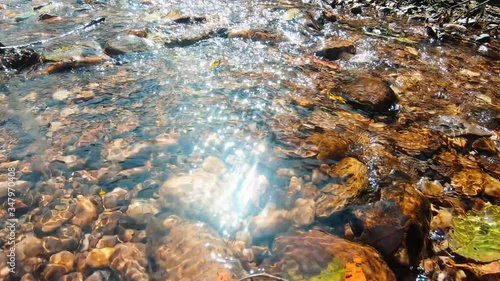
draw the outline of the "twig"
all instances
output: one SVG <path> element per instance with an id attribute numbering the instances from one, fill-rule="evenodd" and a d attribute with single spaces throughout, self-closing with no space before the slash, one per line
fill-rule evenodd
<path id="1" fill-rule="evenodd" d="M 279 277 L 270 274 L 264 273 L 258 273 L 256 274 L 252 274 L 242 278 L 237 281 L 241 281 L 246 280 L 253 278 L 260 277 L 265 277 L 270 278 L 274 280 L 281 281 L 289 281 L 289 280 Z"/>
<path id="2" fill-rule="evenodd" d="M 95 19 L 86 24 L 76 28 L 70 31 L 51 38 L 43 40 L 41 40 L 24 44 L 12 46 L 4 46 L 0 45 L 0 50 L 11 49 L 16 49 L 23 48 L 46 43 L 72 34 L 78 31 L 83 30 L 88 28 L 99 24 L 105 21 L 105 17 L 102 17 Z"/>

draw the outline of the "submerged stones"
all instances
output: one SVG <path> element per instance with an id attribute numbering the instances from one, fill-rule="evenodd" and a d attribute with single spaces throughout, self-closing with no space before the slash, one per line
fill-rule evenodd
<path id="1" fill-rule="evenodd" d="M 70 211 L 66 210 L 56 211 L 58 210 L 50 210 L 43 215 L 35 225 L 35 230 L 45 234 L 50 233 L 58 229 L 66 222 L 74 216 Z"/>
<path id="2" fill-rule="evenodd" d="M 307 144 L 313 145 L 317 151 L 317 158 L 320 160 L 338 160 L 344 157 L 348 150 L 350 145 L 349 141 L 345 139 L 345 137 L 340 134 L 333 132 L 328 132 L 324 134 L 317 133 L 313 134 L 306 139 L 305 142 Z"/>
<path id="3" fill-rule="evenodd" d="M 5 50 L 0 48 L 0 70 L 4 69 L 3 68 L 20 70 L 28 67 L 32 66 L 41 62 L 40 54 L 34 50 L 29 48 L 25 49 L 20 49 L 14 48 Z M 5 47 L 4 45 L 0 43 L 0 47 Z"/>
<path id="4" fill-rule="evenodd" d="M 85 262 L 88 267 L 93 268 L 100 268 L 109 266 L 110 258 L 113 253 L 114 253 L 115 249 L 113 248 L 103 248 L 99 249 L 94 249 L 90 251 L 86 258 Z"/>
<path id="5" fill-rule="evenodd" d="M 10 165 L 0 167 L 0 199 L 7 199 L 6 166 L 17 165 L 18 178 L 15 204 L 23 222 L 15 253 L 23 270 L 11 278 L 26 280 L 201 280 L 236 281 L 258 266 L 293 280 L 334 280 L 332 274 L 352 280 L 394 280 L 381 256 L 396 270 L 416 265 L 428 227 L 429 207 L 422 195 L 415 191 L 413 183 L 424 176 L 444 184 L 435 186 L 439 195 L 430 196 L 435 204 L 444 203 L 451 211 L 435 228 L 449 228 L 451 214 L 456 215 L 455 206 L 475 209 L 498 201 L 498 151 L 497 98 L 491 95 L 489 76 L 499 71 L 480 56 L 477 65 L 463 55 L 463 49 L 449 57 L 446 46 L 420 45 L 404 46 L 393 36 L 376 37 L 375 32 L 354 41 L 362 26 L 374 24 L 368 17 L 354 17 L 344 14 L 319 16 L 317 12 L 305 12 L 314 2 L 293 10 L 294 0 L 278 4 L 287 8 L 266 7 L 266 13 L 255 12 L 256 20 L 249 24 L 244 19 L 255 11 L 225 17 L 234 3 L 226 1 L 216 20 L 182 16 L 146 23 L 139 18 L 124 25 L 121 16 L 114 17 L 111 29 L 93 31 L 90 37 L 106 44 L 108 54 L 129 54 L 122 60 L 111 60 L 95 41 L 52 49 L 48 44 L 42 60 L 65 67 L 67 62 L 109 62 L 98 67 L 35 79 L 23 79 L 20 85 L 5 84 L 10 93 L 0 95 L 2 101 L 18 100 L 15 91 L 38 93 L 20 101 L 44 124 L 39 130 L 52 132 L 42 148 L 32 150 L 24 145 L 34 137 L 23 130 L 13 134 L 10 129 L 24 127 L 26 120 L 2 112 L 0 160 Z M 412 29 L 399 20 L 388 25 L 392 32 L 406 36 Z M 460 151 L 442 140 L 451 139 L 457 143 L 471 136 L 475 138 Z M 152 48 L 147 40 L 172 49 L 142 54 L 131 54 Z M 392 113 L 400 101 L 402 110 L 395 123 L 391 118 L 369 118 Z M 142 1 L 144 5 L 135 5 L 140 18 L 144 6 L 155 12 L 157 1 Z M 110 34 L 136 27 L 121 39 L 109 39 Z M 275 138 L 287 153 L 268 151 Z M 31 155 L 48 154 L 47 160 L 31 165 Z M 327 38 L 320 50 L 314 46 L 326 36 L 346 37 L 353 40 Z M 164 132 L 169 129 L 182 132 L 179 140 Z M 445 74 L 447 83 L 440 83 L 432 73 Z M 454 73 L 455 67 L 466 63 L 468 71 Z M 277 19 L 286 8 L 293 19 Z M 38 181 L 28 194 L 20 187 Z M 246 30 L 235 31 L 233 16 Z M 400 76 L 414 77 L 409 88 Z M 163 216 L 172 214 L 194 220 L 188 221 Z M 0 279 L 5 276 L 5 263 L 0 262 Z M 37 83 L 52 88 L 31 90 Z M 471 113 L 471 101 L 482 99 Z M 322 75 L 329 77 L 313 85 L 309 85 Z M 73 84 L 71 92 L 56 88 Z M 464 119 L 479 125 L 464 126 Z M 322 26 L 338 18 L 339 24 Z M 0 210 L 0 218 L 7 218 L 6 210 Z M 394 94 L 385 80 L 393 81 Z M 406 184 L 392 184 L 401 177 Z M 460 120 L 452 120 L 451 115 L 461 115 Z M 348 275 L 361 272 L 364 278 Z M 244 259 L 248 264 L 239 264 L 236 259 Z M 346 59 L 357 51 L 356 59 Z M 483 101 L 492 109 L 487 113 Z M 14 151 L 27 149 L 25 155 Z M 270 130 L 277 136 L 267 137 Z"/>
<path id="6" fill-rule="evenodd" d="M 277 35 L 269 33 L 265 31 L 256 30 L 244 29 L 239 29 L 235 30 L 232 30 L 228 31 L 227 36 L 229 38 L 235 38 L 248 39 L 253 41 L 268 42 L 272 42 L 276 43 L 280 41 L 280 37 Z"/>
<path id="7" fill-rule="evenodd" d="M 451 180 L 452 185 L 456 188 L 459 193 L 469 196 L 474 196 L 483 193 L 489 196 L 496 198 L 500 198 L 500 180 L 497 179 L 482 171 L 478 169 L 464 169 L 454 175 Z"/>
<path id="8" fill-rule="evenodd" d="M 148 263 L 146 252 L 146 245 L 138 243 L 126 243 L 122 244 L 115 245 L 112 256 L 110 258 L 110 267 L 119 275 L 122 280 L 139 281 L 145 281 L 150 280 L 147 273 Z"/>
<path id="9" fill-rule="evenodd" d="M 357 200 L 361 192 L 367 190 L 368 186 L 368 171 L 366 166 L 355 158 L 348 157 L 343 159 L 332 168 L 328 173 L 337 183 L 332 183 L 328 184 L 320 190 L 321 194 L 316 201 L 316 216 L 320 218 L 326 218 L 330 216 L 335 212 L 341 211 L 353 201 Z"/>
<path id="10" fill-rule="evenodd" d="M 374 74 L 363 71 L 358 71 L 344 74 L 337 74 L 323 71 L 314 76 L 317 90 L 321 91 L 326 97 L 334 102 L 346 103 L 352 106 L 355 110 L 359 110 L 366 115 L 390 115 L 395 113 L 398 98 L 388 82 L 378 77 Z"/>
<path id="11" fill-rule="evenodd" d="M 224 271 L 228 274 L 231 281 L 243 277 L 244 271 L 239 261 L 234 258 L 233 250 L 221 239 L 217 233 L 205 225 L 200 223 L 193 223 L 185 221 L 177 217 L 171 216 L 162 220 L 152 220 L 148 225 L 148 235 L 151 239 L 148 245 L 148 253 L 156 262 L 156 270 L 153 280 L 165 280 L 168 275 L 168 280 L 176 281 L 185 280 L 217 280 L 219 273 Z"/>
<path id="12" fill-rule="evenodd" d="M 71 223 L 77 226 L 82 227 L 86 227 L 91 223 L 98 217 L 96 205 L 88 198 L 81 195 L 77 197 L 77 201 L 74 216 L 71 221 Z"/>
<path id="13" fill-rule="evenodd" d="M 238 227 L 238 221 L 233 218 L 228 219 L 228 216 L 234 215 L 234 211 L 240 208 L 246 208 L 246 203 L 242 206 L 238 207 L 238 196 L 241 201 L 250 202 L 255 205 L 259 205 L 259 197 L 264 193 L 268 183 L 267 179 L 261 175 L 256 175 L 250 174 L 246 185 L 239 187 L 234 182 L 231 184 L 227 174 L 221 174 L 227 171 L 227 169 L 222 161 L 212 157 L 207 157 L 202 165 L 202 169 L 196 170 L 189 175 L 176 175 L 171 177 L 164 183 L 159 192 L 160 198 L 159 203 L 162 208 L 168 210 L 175 210 L 176 214 L 181 214 L 188 217 L 207 222 L 216 226 L 220 226 L 224 224 L 230 229 Z"/>
<path id="14" fill-rule="evenodd" d="M 330 272 L 325 276 L 325 269 L 329 267 L 334 263 L 338 264 L 337 272 L 338 270 L 344 278 L 344 269 L 349 267 L 349 263 L 357 263 L 362 271 L 366 280 L 396 280 L 394 275 L 380 256 L 373 248 L 357 244 L 344 239 L 333 236 L 321 231 L 313 229 L 309 231 L 299 231 L 294 234 L 289 234 L 277 237 L 274 241 L 272 247 L 272 256 L 264 260 L 262 266 L 268 272 L 281 276 L 285 276 L 293 280 L 312 280 L 312 278 L 321 276 L 330 278 L 326 280 L 334 280 L 335 272 Z"/>
<path id="15" fill-rule="evenodd" d="M 283 232 L 287 230 L 292 223 L 290 216 L 288 211 L 272 208 L 270 209 L 252 218 L 252 219 L 249 225 L 249 230 L 254 240 L 262 239 L 271 238 L 277 233 Z"/>
<path id="16" fill-rule="evenodd" d="M 153 42 L 147 39 L 143 38 L 133 35 L 127 35 L 123 35 L 117 38 L 107 41 L 104 47 L 104 51 L 109 55 L 117 55 L 129 53 L 143 52 L 151 50 L 154 46 Z"/>

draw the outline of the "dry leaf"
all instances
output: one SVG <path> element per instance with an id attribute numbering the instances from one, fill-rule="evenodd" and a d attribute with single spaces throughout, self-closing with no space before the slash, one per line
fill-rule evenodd
<path id="1" fill-rule="evenodd" d="M 365 281 L 367 280 L 362 269 L 361 264 L 363 262 L 363 258 L 359 256 L 354 256 L 353 258 L 353 262 L 350 262 L 346 263 L 345 268 L 345 280 L 350 281 Z"/>
<path id="2" fill-rule="evenodd" d="M 473 272 L 476 276 L 481 277 L 486 275 L 499 274 L 500 274 L 500 260 L 495 261 L 487 264 L 476 264 L 472 263 L 460 264 L 455 264 L 452 259 L 448 259 L 448 265 L 453 267 L 464 268 L 468 270 Z"/>
<path id="3" fill-rule="evenodd" d="M 405 51 L 416 56 L 418 56 L 418 52 L 415 48 L 408 46 L 406 46 L 405 49 Z"/>
<path id="4" fill-rule="evenodd" d="M 230 275 L 227 271 L 217 272 L 217 277 L 216 281 L 231 281 Z"/>

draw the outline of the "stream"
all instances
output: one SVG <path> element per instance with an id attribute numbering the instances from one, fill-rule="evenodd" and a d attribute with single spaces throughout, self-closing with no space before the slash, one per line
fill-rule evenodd
<path id="1" fill-rule="evenodd" d="M 433 39 L 421 21 L 409 19 L 408 8 L 385 5 L 380 1 L 334 1 L 330 6 L 327 1 L 259 0 L 99 0 L 45 1 L 7 0 L 0 2 L 0 43 L 9 47 L 44 40 L 28 47 L 38 54 L 35 65 L 13 65 L 5 53 L 2 61 L 6 68 L 0 76 L 0 280 L 115 280 L 236 281 L 254 274 L 267 273 L 274 277 L 255 277 L 251 280 L 393 280 L 497 280 L 499 270 L 478 274 L 473 261 L 487 263 L 500 261 L 499 244 L 485 250 L 469 247 L 467 228 L 457 222 L 472 212 L 489 214 L 491 229 L 484 244 L 499 242 L 500 194 L 500 69 L 497 38 L 486 44 Z M 444 27 L 466 39 L 479 35 L 481 31 L 456 25 Z"/>

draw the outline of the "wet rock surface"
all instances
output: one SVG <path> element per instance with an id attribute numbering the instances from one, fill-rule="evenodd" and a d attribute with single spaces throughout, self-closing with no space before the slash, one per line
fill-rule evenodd
<path id="1" fill-rule="evenodd" d="M 274 255 L 263 262 L 265 265 L 270 267 L 272 272 L 289 277 L 300 275 L 304 278 L 308 278 L 319 275 L 322 269 L 334 261 L 339 262 L 342 268 L 351 262 L 359 263 L 362 270 L 366 275 L 366 280 L 396 280 L 394 275 L 376 251 L 369 247 L 360 245 L 328 234 L 317 230 L 311 230 L 307 232 L 300 232 L 295 235 L 278 236 L 275 240 L 272 247 Z M 361 261 L 356 259 L 363 257 Z M 315 262 L 310 262 L 312 258 Z M 272 269 L 277 267 L 279 270 Z"/>
<path id="2" fill-rule="evenodd" d="M 498 206 L 500 198 L 500 130 L 498 44 L 494 14 L 500 14 L 491 1 L 476 7 L 454 1 L 429 3 L 425 1 L 372 2 L 348 1 L 113 1 L 10 1 L 0 4 L 1 45 L 0 54 L 0 280 L 197 280 L 236 281 L 258 271 L 293 280 L 427 280 L 498 280 Z M 10 272 L 7 264 L 10 238 L 9 218 L 16 218 L 16 272 Z"/>
<path id="3" fill-rule="evenodd" d="M 155 280 L 162 280 L 167 277 L 170 280 L 182 280 L 186 276 L 191 276 L 191 278 L 198 280 L 208 280 L 217 279 L 219 274 L 223 271 L 227 272 L 229 278 L 234 279 L 241 278 L 244 271 L 238 260 L 235 259 L 231 248 L 227 246 L 218 234 L 203 224 L 184 221 L 177 217 L 169 217 L 162 221 L 152 221 L 149 227 L 149 234 L 152 238 L 148 244 L 148 252 L 150 256 L 155 258 L 157 269 L 153 278 Z M 230 261 L 230 266 L 224 266 L 225 261 Z M 220 260 L 210 258 L 214 255 Z"/>
<path id="4" fill-rule="evenodd" d="M 152 49 L 153 43 L 146 40 L 137 36 L 131 35 L 123 35 L 118 38 L 108 41 L 104 47 L 104 51 L 109 55 L 116 55 L 129 53 L 142 52 L 147 51 Z"/>

